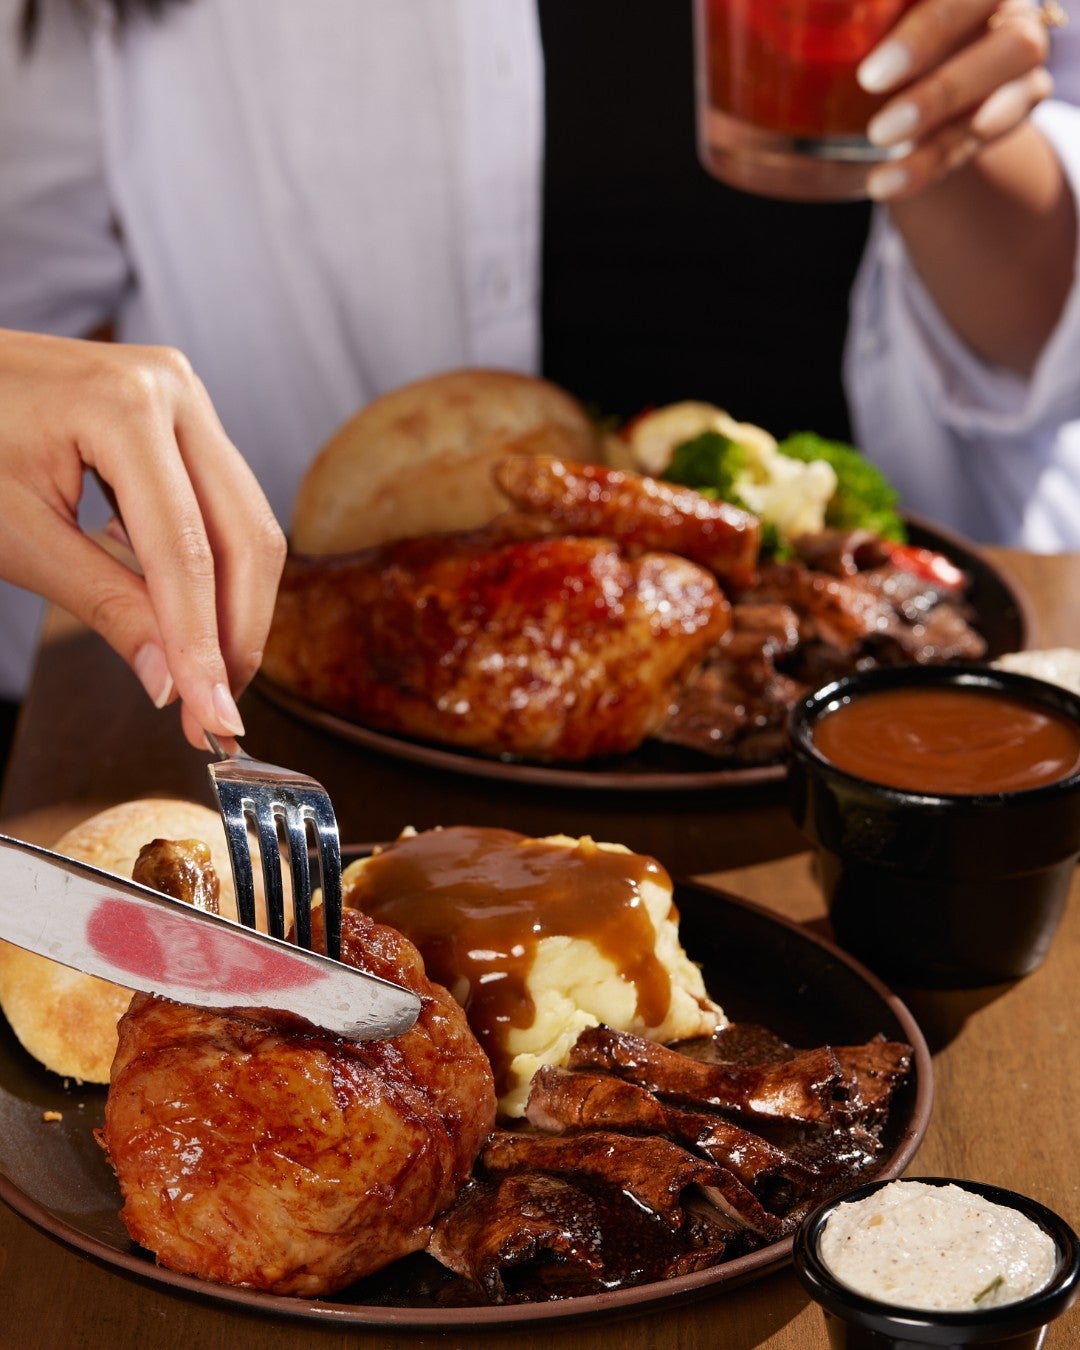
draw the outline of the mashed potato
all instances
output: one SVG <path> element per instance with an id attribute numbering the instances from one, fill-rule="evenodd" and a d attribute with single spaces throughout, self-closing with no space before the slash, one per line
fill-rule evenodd
<path id="1" fill-rule="evenodd" d="M 475 1033 L 492 1061 L 503 1116 L 522 1116 L 533 1074 L 543 1065 L 562 1063 L 582 1030 L 601 1024 L 667 1042 L 710 1034 L 728 1020 L 706 991 L 701 972 L 682 949 L 671 880 L 660 864 L 619 845 L 561 836 L 535 839 L 504 830 L 458 827 L 403 835 L 394 845 L 346 869 L 345 901 L 404 932 L 421 950 L 430 977 L 446 986 L 465 1008 Z"/>

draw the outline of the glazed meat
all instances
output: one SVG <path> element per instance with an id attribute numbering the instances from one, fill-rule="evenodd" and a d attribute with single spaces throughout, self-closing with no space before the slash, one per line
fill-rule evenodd
<path id="1" fill-rule="evenodd" d="M 832 1048 L 824 1046 L 805 1051 L 787 1061 L 752 1065 L 700 1062 L 656 1042 L 601 1026 L 584 1031 L 569 1054 L 568 1067 L 602 1070 L 623 1077 L 669 1099 L 737 1110 L 753 1118 L 775 1118 L 810 1122 L 834 1121 L 848 1116 L 845 1098 L 836 1091 L 841 1085 L 841 1068 Z"/>
<path id="2" fill-rule="evenodd" d="M 683 1228 L 676 1230 L 614 1186 L 543 1171 L 512 1172 L 493 1181 L 473 1180 L 456 1205 L 437 1220 L 429 1252 L 445 1266 L 469 1282 L 484 1301 L 500 1304 L 541 1301 L 587 1295 L 668 1278 L 712 1265 L 743 1250 L 745 1230 L 729 1223 L 710 1205 L 700 1217 L 685 1216 Z"/>
<path id="3" fill-rule="evenodd" d="M 800 651 L 799 615 L 786 603 L 745 601 L 733 606 L 730 631 L 686 681 L 656 739 L 725 758 L 737 750 L 741 764 L 774 763 L 782 757 L 787 714 L 807 685 L 782 672 L 778 665 Z"/>
<path id="4" fill-rule="evenodd" d="M 629 1135 L 660 1134 L 696 1150 L 710 1160 L 727 1168 L 749 1189 L 764 1188 L 774 1197 L 783 1190 L 792 1196 L 806 1193 L 817 1170 L 804 1164 L 759 1135 L 720 1116 L 669 1105 L 644 1088 L 607 1074 L 573 1071 L 546 1065 L 534 1077 L 525 1116 L 532 1125 L 554 1134 L 583 1129 L 619 1130 Z"/>
<path id="5" fill-rule="evenodd" d="M 713 575 L 685 558 L 652 552 L 631 559 L 610 539 L 551 536 L 537 524 L 400 541 L 349 555 L 287 561 L 262 669 L 271 680 L 294 695 L 375 728 L 500 756 L 567 762 L 633 750 L 662 724 L 681 683 L 728 628 L 730 609 Z"/>
<path id="6" fill-rule="evenodd" d="M 491 1071 L 460 1010 L 443 988 L 428 982 L 416 949 L 397 933 L 352 910 L 344 914 L 343 961 L 421 992 L 424 1004 L 417 1025 L 396 1040 L 354 1045 L 270 1015 L 260 1023 L 137 994 L 122 1020 L 101 1136 L 124 1196 L 122 1217 L 131 1237 L 166 1267 L 215 1281 L 303 1297 L 327 1294 L 427 1244 L 433 1218 L 455 1199 L 494 1124 L 495 1100 Z"/>
<path id="7" fill-rule="evenodd" d="M 794 540 L 794 556 L 761 552 L 761 523 L 754 515 L 696 490 L 633 472 L 541 454 L 511 454 L 496 463 L 492 473 L 510 508 L 479 531 L 408 538 L 350 555 L 289 558 L 262 671 L 286 693 L 374 729 L 500 758 L 572 763 L 635 751 L 705 754 L 734 767 L 782 764 L 788 711 L 808 689 L 870 665 L 980 659 L 987 644 L 972 626 L 965 574 L 945 561 L 945 580 L 916 555 L 864 530 L 826 530 Z"/>
<path id="8" fill-rule="evenodd" d="M 907 663 L 927 664 L 983 658 L 988 646 L 971 624 L 972 615 L 963 586 L 943 586 L 891 563 L 883 541 L 863 531 L 827 532 L 798 540 L 799 559 L 763 562 L 756 581 L 742 592 L 733 607 L 730 631 L 684 683 L 656 739 L 744 766 L 781 762 L 784 752 L 785 723 L 791 706 L 809 690 L 866 667 Z"/>
<path id="9" fill-rule="evenodd" d="M 762 1026 L 731 1022 L 710 1036 L 668 1047 L 599 1026 L 580 1033 L 566 1067 L 543 1066 L 533 1078 L 523 1129 L 498 1129 L 481 1152 L 471 1182 L 435 1223 L 428 1251 L 490 1302 L 518 1302 L 596 1293 L 713 1266 L 791 1234 L 816 1202 L 849 1186 L 867 1171 L 881 1147 L 880 1132 L 893 1096 L 911 1067 L 911 1047 L 879 1037 L 859 1046 L 797 1050 Z"/>
<path id="10" fill-rule="evenodd" d="M 510 456 L 495 466 L 496 481 L 516 508 L 546 519 L 559 533 L 608 537 L 629 551 L 663 550 L 693 560 L 713 572 L 731 593 L 743 589 L 756 578 L 761 529 L 758 518 L 726 502 L 713 500 L 692 489 L 627 471 L 547 457 L 549 456 Z"/>
<path id="11" fill-rule="evenodd" d="M 141 849 L 133 868 L 132 875 L 134 881 L 214 914 L 220 913 L 220 885 L 208 846 L 201 840 L 173 840 L 155 839 Z"/>
<path id="12" fill-rule="evenodd" d="M 658 1216 L 675 1231 L 684 1224 L 683 1195 L 691 1186 L 737 1225 L 747 1227 L 763 1237 L 773 1238 L 781 1232 L 780 1219 L 766 1211 L 753 1194 L 731 1171 L 710 1160 L 698 1157 L 672 1140 L 657 1134 L 634 1137 L 614 1131 L 586 1130 L 566 1136 L 544 1137 L 499 1130 L 481 1153 L 480 1166 L 489 1177 L 532 1170 L 556 1172 L 567 1177 L 606 1181 Z"/>

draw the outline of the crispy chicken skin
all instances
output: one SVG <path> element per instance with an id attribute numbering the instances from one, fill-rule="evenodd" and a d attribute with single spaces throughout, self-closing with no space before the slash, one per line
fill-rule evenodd
<path id="1" fill-rule="evenodd" d="M 759 518 L 727 502 L 710 499 L 693 489 L 619 469 L 543 456 L 509 456 L 494 467 L 495 479 L 515 508 L 543 517 L 562 534 L 602 535 L 616 541 L 627 551 L 663 550 L 693 560 L 713 572 L 729 590 L 740 591 L 756 579 L 761 529 Z"/>
<path id="2" fill-rule="evenodd" d="M 220 885 L 209 847 L 201 840 L 167 840 L 158 838 L 141 848 L 132 871 L 133 880 L 150 888 L 183 900 L 197 908 L 216 914 L 220 913 Z"/>
<path id="3" fill-rule="evenodd" d="M 343 960 L 422 993 L 423 1007 L 415 1028 L 392 1041 L 351 1044 L 271 1015 L 261 1024 L 137 994 L 121 1021 L 102 1138 L 124 1194 L 123 1219 L 132 1237 L 171 1269 L 220 1282 L 302 1297 L 327 1295 L 428 1242 L 430 1223 L 456 1196 L 494 1125 L 495 1099 L 491 1070 L 457 1005 L 445 990 L 427 980 L 419 954 L 403 936 L 354 910 L 344 915 Z"/>
<path id="4" fill-rule="evenodd" d="M 263 662 L 263 673 L 282 688 L 325 708 L 375 728 L 500 756 L 567 762 L 632 750 L 662 725 L 681 682 L 727 630 L 731 610 L 714 577 L 698 564 L 672 554 L 647 553 L 631 559 L 611 539 L 551 536 L 543 526 L 518 524 L 478 532 L 417 537 L 337 557 L 288 559 Z"/>

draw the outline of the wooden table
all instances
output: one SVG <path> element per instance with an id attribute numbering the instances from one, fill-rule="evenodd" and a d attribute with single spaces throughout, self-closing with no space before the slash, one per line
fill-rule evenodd
<path id="1" fill-rule="evenodd" d="M 519 1346 L 549 1338 L 563 1350 L 644 1350 L 707 1346 L 818 1350 L 827 1342 L 820 1316 L 787 1268 L 706 1300 L 597 1324 L 555 1324 L 536 1332 L 443 1334 L 366 1331 L 268 1319 L 167 1293 L 99 1267 L 41 1235 L 14 1213 L 0 1206 L 0 1345 L 36 1350 L 152 1347 L 156 1350 L 298 1350 L 302 1347 Z M 294 721 L 253 693 L 243 704 L 251 752 L 311 771 L 331 789 L 346 840 L 389 838 L 405 825 L 498 824 L 532 833 L 564 830 L 617 840 L 659 857 L 675 875 L 699 875 L 820 931 L 826 926 L 808 857 L 786 815 L 781 788 L 695 794 L 591 794 L 497 785 L 424 769 L 338 743 Z M 907 996 L 934 1051 L 936 1095 L 932 1121 L 911 1172 L 990 1180 L 1035 1196 L 1080 1228 L 1080 1038 L 1075 1021 L 1080 984 L 1080 883 L 1074 882 L 1068 913 L 1044 967 L 1016 985 L 959 993 Z M 188 796 L 210 804 L 204 759 L 186 746 L 173 713 L 155 714 L 128 671 L 98 640 L 61 614 L 51 615 L 0 802 L 3 831 L 46 845 L 81 817 L 124 798 L 156 794 Z M 996 550 L 994 555 L 1028 597 L 1035 621 L 1032 646 L 1080 645 L 1080 554 L 1038 557 Z M 1053 1327 L 1049 1346 L 1080 1345 L 1080 1306 Z"/>

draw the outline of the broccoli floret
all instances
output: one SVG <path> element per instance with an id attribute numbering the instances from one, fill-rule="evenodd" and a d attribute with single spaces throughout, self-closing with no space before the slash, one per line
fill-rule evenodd
<path id="1" fill-rule="evenodd" d="M 825 519 L 827 526 L 838 529 L 866 528 L 884 538 L 903 542 L 906 537 L 905 525 L 898 510 L 899 495 L 880 471 L 852 445 L 826 439 L 812 432 L 794 433 L 778 444 L 779 451 L 788 457 L 804 461 L 823 460 L 832 466 L 837 476 L 837 489 L 826 506 Z"/>
<path id="2" fill-rule="evenodd" d="M 665 480 L 681 485 L 695 488 L 705 496 L 743 506 L 737 485 L 750 469 L 749 459 L 746 448 L 717 430 L 706 430 L 695 437 L 676 446 L 664 474 Z"/>

